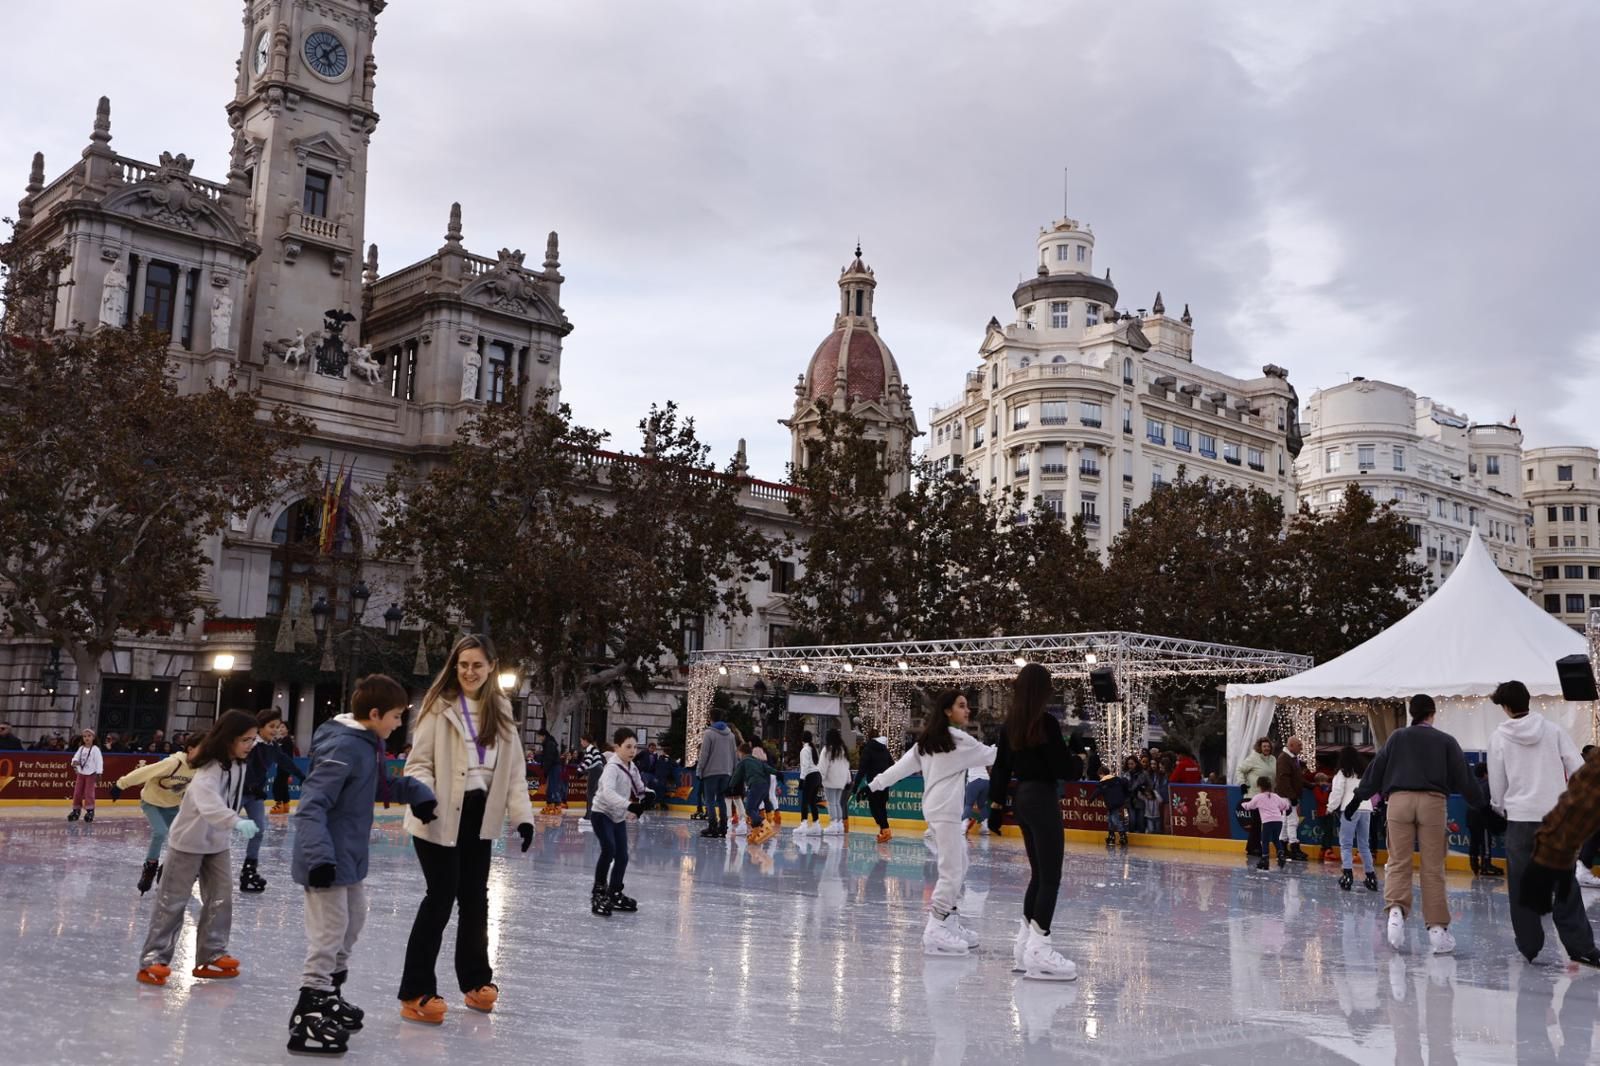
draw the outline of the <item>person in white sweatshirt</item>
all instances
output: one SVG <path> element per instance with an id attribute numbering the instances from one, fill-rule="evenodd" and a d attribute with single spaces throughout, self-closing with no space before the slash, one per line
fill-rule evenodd
<path id="1" fill-rule="evenodd" d="M 799 765 L 800 805 L 800 823 L 795 832 L 797 836 L 819 835 L 822 830 L 820 819 L 820 800 L 823 787 L 823 781 L 819 764 L 820 749 L 815 743 L 811 731 L 802 732 Z"/>
<path id="2" fill-rule="evenodd" d="M 1506 681 L 1497 687 L 1490 699 L 1509 716 L 1490 738 L 1488 758 L 1491 807 L 1506 818 L 1505 846 L 1508 884 L 1518 886 L 1531 861 L 1535 835 L 1542 820 L 1555 806 L 1566 786 L 1566 779 L 1582 767 L 1583 760 L 1576 745 L 1565 731 L 1529 709 L 1529 691 L 1521 681 Z M 1552 916 L 1561 942 L 1572 960 L 1600 968 L 1600 956 L 1580 893 L 1572 892 L 1555 900 Z M 1541 916 L 1511 892 L 1508 896 L 1515 943 L 1519 951 L 1531 962 L 1543 947 L 1545 936 Z"/>
<path id="3" fill-rule="evenodd" d="M 818 771 L 821 776 L 829 819 L 828 826 L 821 832 L 825 835 L 842 835 L 846 830 L 847 817 L 845 792 L 850 783 L 852 772 L 846 747 L 840 729 L 830 728 L 825 735 L 824 743 L 818 758 Z"/>
<path id="4" fill-rule="evenodd" d="M 201 904 L 195 945 L 193 977 L 224 979 L 238 977 L 241 962 L 227 953 L 231 924 L 232 885 L 230 855 L 230 836 L 237 831 L 248 840 L 260 830 L 254 821 L 240 816 L 248 756 L 257 736 L 256 716 L 244 710 L 229 710 L 206 735 L 191 762 L 195 775 L 184 791 L 179 812 L 171 827 L 164 873 L 142 953 L 137 979 L 144 984 L 165 986 L 194 884 L 199 881 Z"/>
<path id="5" fill-rule="evenodd" d="M 966 776 L 968 768 L 992 766 L 996 757 L 996 748 L 983 744 L 958 728 L 967 724 L 971 713 L 965 696 L 955 690 L 941 693 L 926 720 L 919 741 L 888 769 L 867 783 L 872 792 L 886 791 L 899 781 L 917 772 L 923 776 L 923 812 L 936 844 L 938 878 L 932 895 L 931 912 L 923 934 L 924 951 L 930 955 L 966 955 L 979 944 L 975 933 L 960 924 L 957 909 L 968 862 L 963 824 Z"/>
<path id="6" fill-rule="evenodd" d="M 100 750 L 96 745 L 96 735 L 93 729 L 86 729 L 82 732 L 80 747 L 73 756 L 71 762 L 74 773 L 74 786 L 72 798 L 72 808 L 66 820 L 76 822 L 86 807 L 87 813 L 84 820 L 88 823 L 93 823 L 95 810 L 95 797 L 99 776 L 103 771 L 103 758 Z"/>
<path id="7" fill-rule="evenodd" d="M 1345 745 L 1339 751 L 1337 768 L 1326 803 L 1326 809 L 1337 817 L 1342 870 L 1339 885 L 1342 890 L 1351 891 L 1353 883 L 1353 849 L 1358 850 L 1365 870 L 1364 887 L 1371 892 L 1380 891 L 1370 841 L 1370 824 L 1372 812 L 1371 798 L 1359 802 L 1355 815 L 1346 816 L 1343 809 L 1353 797 L 1361 779 L 1359 754 L 1353 746 Z"/>
<path id="8" fill-rule="evenodd" d="M 605 764 L 587 813 L 600 849 L 591 897 L 591 913 L 607 918 L 613 911 L 637 912 L 637 901 L 624 894 L 624 879 L 629 859 L 626 820 L 629 813 L 637 818 L 644 810 L 643 801 L 648 791 L 634 762 L 638 749 L 636 732 L 624 726 L 614 732 L 612 751 L 605 756 Z"/>

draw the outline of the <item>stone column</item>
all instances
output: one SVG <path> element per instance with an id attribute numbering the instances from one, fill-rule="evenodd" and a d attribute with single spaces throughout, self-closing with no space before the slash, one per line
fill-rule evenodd
<path id="1" fill-rule="evenodd" d="M 1081 480 L 1079 466 L 1082 446 L 1071 443 L 1065 443 L 1064 450 L 1067 475 L 1063 514 L 1067 523 L 1073 521 L 1079 510 L 1078 498 Z"/>
<path id="2" fill-rule="evenodd" d="M 1036 443 L 1025 446 L 1025 451 L 1029 458 L 1029 468 L 1026 507 L 1031 510 L 1041 493 L 1041 476 L 1042 446 Z"/>

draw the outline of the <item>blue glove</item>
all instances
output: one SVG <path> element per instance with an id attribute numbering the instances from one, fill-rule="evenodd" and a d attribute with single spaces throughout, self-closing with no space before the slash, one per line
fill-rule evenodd
<path id="1" fill-rule="evenodd" d="M 258 826 L 253 820 L 246 818 L 241 818 L 236 821 L 234 827 L 235 831 L 239 832 L 247 841 L 254 838 L 260 831 Z"/>

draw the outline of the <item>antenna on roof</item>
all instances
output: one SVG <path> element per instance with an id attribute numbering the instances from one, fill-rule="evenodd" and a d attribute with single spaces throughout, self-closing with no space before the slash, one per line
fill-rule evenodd
<path id="1" fill-rule="evenodd" d="M 1068 206 L 1069 180 L 1069 171 L 1067 167 L 1063 167 L 1063 218 L 1068 217 L 1069 213 Z"/>

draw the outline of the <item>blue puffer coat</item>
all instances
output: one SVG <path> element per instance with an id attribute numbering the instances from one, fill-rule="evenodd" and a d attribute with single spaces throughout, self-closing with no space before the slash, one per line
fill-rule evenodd
<path id="1" fill-rule="evenodd" d="M 302 783 L 299 804 L 293 816 L 294 830 L 291 867 L 293 881 L 306 886 L 310 869 L 330 862 L 336 866 L 335 886 L 351 885 L 364 880 L 368 872 L 369 844 L 378 787 L 386 767 L 382 743 L 377 734 L 359 725 L 346 713 L 324 723 L 314 734 L 310 758 L 310 771 Z M 388 781 L 392 800 L 413 805 L 436 798 L 430 788 L 416 779 L 402 776 Z"/>

